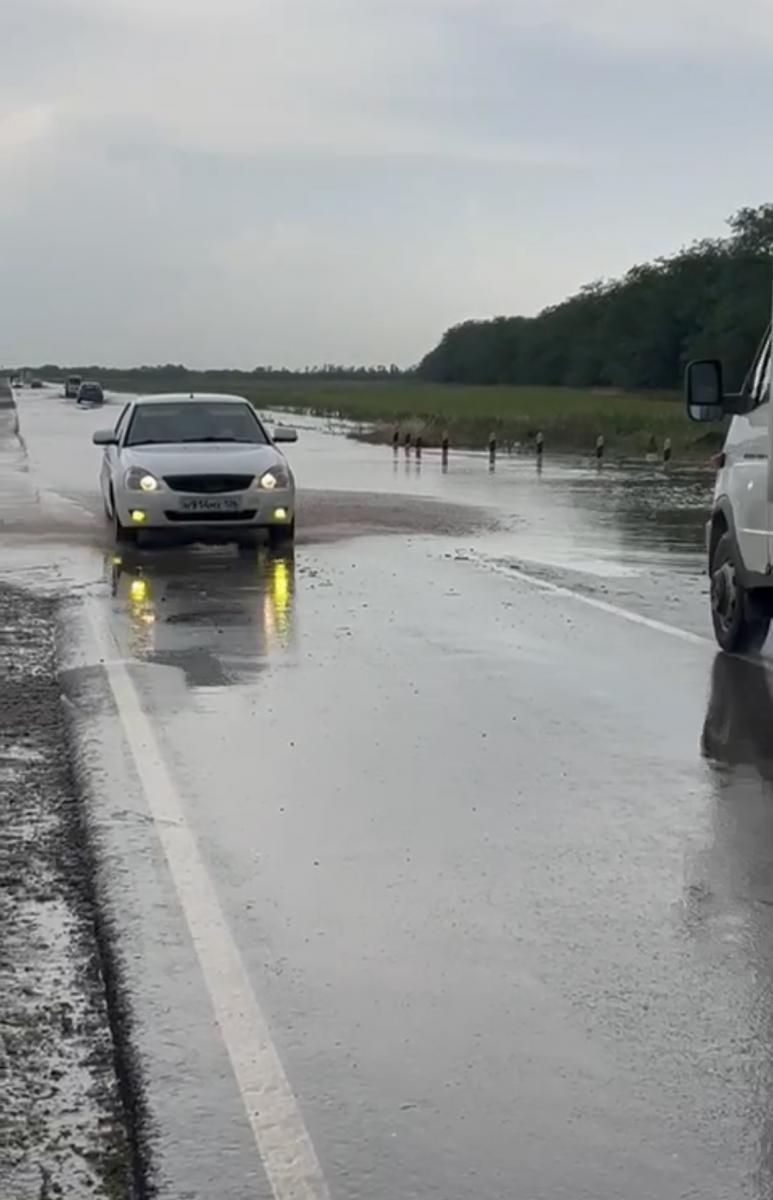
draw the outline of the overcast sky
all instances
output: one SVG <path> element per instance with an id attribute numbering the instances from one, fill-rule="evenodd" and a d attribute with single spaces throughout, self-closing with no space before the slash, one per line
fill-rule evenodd
<path id="1" fill-rule="evenodd" d="M 769 88 L 773 65 L 773 4 L 766 0 L 377 0 L 0 0 L 0 362 L 133 363 L 181 360 L 195 366 L 416 361 L 450 324 L 471 316 L 534 312 L 584 284 L 723 228 L 724 218 L 738 207 L 773 199 Z"/>

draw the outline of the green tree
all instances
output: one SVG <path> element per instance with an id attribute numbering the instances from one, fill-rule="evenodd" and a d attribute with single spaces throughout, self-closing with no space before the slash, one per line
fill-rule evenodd
<path id="1" fill-rule="evenodd" d="M 625 389 L 667 389 L 679 386 L 685 363 L 692 357 L 711 354 L 723 358 L 729 383 L 740 385 L 769 316 L 773 243 L 773 203 L 742 209 L 729 219 L 729 236 L 699 241 L 669 257 L 632 267 L 622 279 L 592 283 L 564 302 L 547 308 L 535 318 L 497 317 L 487 321 L 467 321 L 447 331 L 417 368 L 421 378 L 445 382 L 604 386 Z"/>

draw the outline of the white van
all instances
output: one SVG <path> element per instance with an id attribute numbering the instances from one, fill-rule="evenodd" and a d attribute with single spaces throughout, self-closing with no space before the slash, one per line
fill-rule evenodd
<path id="1" fill-rule="evenodd" d="M 739 394 L 725 393 L 721 363 L 714 359 L 690 362 L 686 374 L 686 398 L 689 417 L 699 422 L 730 420 L 722 452 L 718 456 L 718 469 L 711 516 L 707 528 L 707 540 L 712 619 L 717 640 L 724 650 L 742 652 L 760 649 L 767 636 L 773 611 L 773 428 L 771 422 L 771 331 L 767 332 Z"/>

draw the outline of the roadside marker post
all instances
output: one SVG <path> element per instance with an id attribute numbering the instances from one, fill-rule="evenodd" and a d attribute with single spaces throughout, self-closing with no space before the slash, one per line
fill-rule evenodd
<path id="1" fill-rule="evenodd" d="M 672 455 L 672 442 L 670 437 L 667 437 L 664 442 L 663 451 L 663 460 L 664 464 L 669 463 Z"/>
<path id="2" fill-rule="evenodd" d="M 597 439 L 596 444 L 596 458 L 599 465 L 602 463 L 605 450 L 605 440 L 604 435 L 600 434 Z"/>
<path id="3" fill-rule="evenodd" d="M 417 461 L 420 461 L 422 456 L 423 440 L 421 434 L 417 434 L 415 441 L 415 452 Z"/>
<path id="4" fill-rule="evenodd" d="M 441 443 L 441 456 L 442 466 L 447 469 L 449 453 L 449 433 L 444 432 Z"/>
<path id="5" fill-rule="evenodd" d="M 496 461 L 497 445 L 496 436 L 493 431 L 490 435 L 488 443 L 489 459 L 490 468 L 493 469 Z"/>

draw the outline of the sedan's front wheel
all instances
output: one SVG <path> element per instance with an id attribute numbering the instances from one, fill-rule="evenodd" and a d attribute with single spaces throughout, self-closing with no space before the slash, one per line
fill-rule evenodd
<path id="1" fill-rule="evenodd" d="M 122 525 L 116 509 L 113 520 L 115 541 L 117 546 L 125 546 L 136 545 L 138 538 L 138 530 L 133 528 L 128 528 Z"/>
<path id="2" fill-rule="evenodd" d="M 269 527 L 268 534 L 269 544 L 271 548 L 275 549 L 286 548 L 293 545 L 295 537 L 295 520 L 286 525 L 278 525 Z"/>

